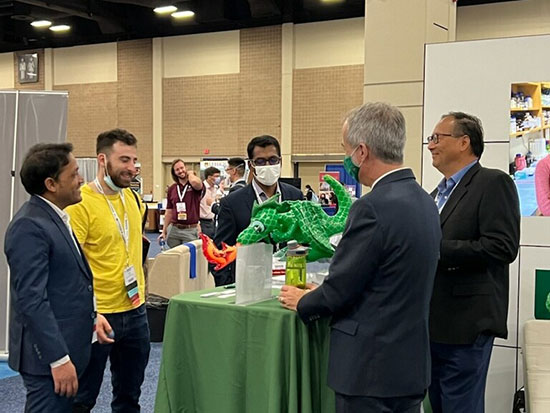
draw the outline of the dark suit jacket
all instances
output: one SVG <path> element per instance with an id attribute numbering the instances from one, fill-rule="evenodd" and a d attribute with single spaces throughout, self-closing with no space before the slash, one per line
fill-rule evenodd
<path id="1" fill-rule="evenodd" d="M 411 170 L 407 169 L 394 172 L 380 180 L 369 193 L 353 203 L 342 238 L 336 250 L 327 278 L 321 286 L 307 294 L 299 301 L 298 314 L 306 324 L 321 317 L 332 316 L 328 384 L 338 393 L 355 396 L 390 397 L 421 395 L 428 387 L 430 380 L 430 368 L 428 318 L 430 297 L 438 258 L 441 236 L 438 213 L 434 201 L 417 183 Z"/>
<path id="2" fill-rule="evenodd" d="M 483 168 L 477 162 L 459 182 L 443 208 L 440 215 L 443 238 L 441 246 L 441 256 L 436 275 L 430 313 L 430 333 L 432 342 L 451 344 L 472 344 L 481 332 L 503 338 L 507 337 L 507 320 L 509 289 L 509 264 L 514 261 L 519 249 L 520 225 L 520 213 L 518 195 L 513 181 L 507 174 L 499 170 Z M 438 194 L 436 189 L 431 196 Z"/>
<path id="3" fill-rule="evenodd" d="M 10 289 L 11 295 L 10 329 L 9 334 L 9 365 L 14 370 L 36 375 L 50 374 L 50 364 L 68 354 L 78 373 L 82 373 L 88 363 L 91 347 L 94 314 L 93 299 L 92 274 L 82 251 L 78 251 L 65 224 L 53 209 L 40 198 L 34 196 L 23 205 L 9 225 L 5 238 L 5 251 L 10 269 L 11 277 Z"/>
<path id="4" fill-rule="evenodd" d="M 214 240 L 215 244 L 221 248 L 221 241 L 229 245 L 235 245 L 238 236 L 250 223 L 251 214 L 253 205 L 256 200 L 256 195 L 252 183 L 245 187 L 236 191 L 232 192 L 225 197 L 221 199 L 218 217 L 218 224 Z M 279 182 L 282 201 L 287 200 L 303 200 L 303 195 L 300 190 L 286 183 Z M 214 276 L 221 276 L 225 274 L 224 278 L 229 277 L 230 280 L 234 281 L 234 262 L 223 269 L 215 273 Z"/>
<path id="5" fill-rule="evenodd" d="M 229 189 L 228 193 L 232 193 L 238 190 L 243 188 L 247 185 L 245 180 L 243 179 L 245 178 L 240 178 L 242 179 L 237 180 Z"/>

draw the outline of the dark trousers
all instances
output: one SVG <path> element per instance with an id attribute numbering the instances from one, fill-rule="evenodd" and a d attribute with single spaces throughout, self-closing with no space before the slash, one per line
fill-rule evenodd
<path id="1" fill-rule="evenodd" d="M 230 264 L 218 271 L 211 271 L 214 278 L 215 284 L 217 286 L 221 286 L 231 284 L 235 282 L 235 262 Z"/>
<path id="2" fill-rule="evenodd" d="M 101 344 L 97 342 L 92 345 L 92 352 L 90 361 L 79 383 L 79 390 L 75 400 L 73 412 L 89 412 L 94 406 L 102 383 L 106 362 L 109 357 L 111 366 L 113 393 L 113 399 L 111 403 L 112 412 L 131 413 L 140 411 L 139 400 L 145 369 L 148 363 L 150 347 L 149 330 L 145 304 L 136 309 L 120 313 L 104 314 L 114 331 L 116 341 L 112 344 Z"/>
<path id="3" fill-rule="evenodd" d="M 200 219 L 201 232 L 205 234 L 212 239 L 214 238 L 216 229 L 215 221 L 212 219 L 213 220 L 208 220 L 204 219 Z"/>
<path id="4" fill-rule="evenodd" d="M 335 394 L 336 407 L 336 413 L 420 413 L 421 404 L 425 395 L 410 396 L 387 398 L 356 396 L 349 396 L 338 393 Z"/>
<path id="5" fill-rule="evenodd" d="M 484 413 L 485 409 L 484 403 L 486 379 L 494 340 L 494 336 L 480 335 L 472 345 L 451 345 L 431 342 L 432 372 L 432 380 L 429 389 L 429 397 L 433 413 Z"/>
<path id="6" fill-rule="evenodd" d="M 73 398 L 69 398 L 57 395 L 54 391 L 54 383 L 51 375 L 33 375 L 20 372 L 25 387 L 27 391 L 25 407 L 24 413 L 42 413 L 46 412 L 69 413 L 72 411 Z"/>

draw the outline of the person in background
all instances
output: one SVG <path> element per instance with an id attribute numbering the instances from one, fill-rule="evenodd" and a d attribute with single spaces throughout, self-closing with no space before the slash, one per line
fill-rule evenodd
<path id="1" fill-rule="evenodd" d="M 509 264 L 513 262 L 518 253 L 520 233 L 520 212 L 518 195 L 513 180 L 503 171 L 481 167 L 479 161 L 484 148 L 482 123 L 477 117 L 461 112 L 451 112 L 442 116 L 428 139 L 428 149 L 431 153 L 433 166 L 444 176 L 432 194 L 439 210 L 443 238 L 430 309 L 430 330 L 432 365 L 432 382 L 428 391 L 433 413 L 484 413 L 486 378 L 495 337 L 506 338 L 509 291 Z"/>
<path id="2" fill-rule="evenodd" d="M 538 162 L 535 171 L 535 186 L 538 211 L 539 215 L 550 216 L 550 155 L 548 155 Z"/>
<path id="3" fill-rule="evenodd" d="M 137 158 L 137 140 L 134 135 L 124 129 L 114 129 L 98 134 L 96 145 L 98 171 L 95 180 L 82 187 L 82 202 L 67 208 L 75 234 L 92 268 L 98 312 L 105 316 L 105 322 L 96 324 L 98 333 L 103 332 L 111 338 L 108 344 L 93 343 L 90 361 L 81 379 L 81 384 L 73 405 L 73 413 L 90 412 L 95 405 L 103 380 L 105 367 L 108 359 L 110 363 L 112 390 L 111 412 L 131 413 L 140 411 L 139 398 L 150 351 L 149 330 L 145 306 L 145 283 L 142 265 L 142 219 L 145 209 L 139 198 L 129 187 L 136 172 L 135 165 Z"/>
<path id="4" fill-rule="evenodd" d="M 143 179 L 141 176 L 141 164 L 140 162 L 136 162 L 136 174 L 132 180 L 130 185 L 131 189 L 135 191 L 140 197 L 143 193 Z"/>
<path id="5" fill-rule="evenodd" d="M 306 191 L 305 198 L 307 201 L 318 202 L 319 202 L 319 199 L 315 193 L 312 188 L 308 183 L 306 186 Z"/>
<path id="6" fill-rule="evenodd" d="M 237 236 L 249 225 L 254 202 L 261 204 L 277 193 L 280 197 L 279 201 L 290 200 L 303 200 L 303 195 L 299 189 L 279 181 L 281 170 L 281 154 L 279 142 L 273 137 L 268 135 L 262 135 L 252 139 L 247 146 L 248 160 L 253 176 L 251 184 L 228 195 L 220 200 L 220 211 L 218 217 L 218 225 L 214 241 L 220 249 L 222 241 L 229 245 L 235 245 Z M 213 273 L 216 285 L 225 285 L 235 282 L 235 262 L 220 270 Z"/>
<path id="7" fill-rule="evenodd" d="M 32 147 L 25 156 L 20 173 L 22 184 L 31 197 L 17 212 L 6 231 L 4 248 L 10 270 L 11 310 L 9 328 L 9 366 L 19 373 L 27 390 L 25 412 L 34 413 L 51 412 L 72 413 L 72 403 L 79 387 L 79 378 L 88 364 L 91 350 L 95 313 L 93 302 L 93 290 L 92 273 L 69 225 L 69 217 L 64 210 L 67 206 L 81 201 L 80 186 L 82 182 L 70 143 L 57 144 L 39 144 Z"/>
<path id="8" fill-rule="evenodd" d="M 199 238 L 198 234 L 200 214 L 200 202 L 204 191 L 204 187 L 200 178 L 191 170 L 188 171 L 183 160 L 177 159 L 172 162 L 171 169 L 171 174 L 175 183 L 170 186 L 167 191 L 167 207 L 164 220 L 164 224 L 162 232 L 159 237 L 166 240 L 166 244 L 171 248 Z"/>
<path id="9" fill-rule="evenodd" d="M 215 203 L 219 186 L 221 182 L 220 174 L 220 170 L 215 167 L 209 167 L 204 170 L 205 178 L 203 184 L 205 189 L 204 194 L 200 202 L 200 222 L 201 232 L 212 238 L 214 237 L 216 229 L 215 219 L 215 215 L 212 209 L 212 205 Z"/>
<path id="10" fill-rule="evenodd" d="M 373 190 L 352 204 L 344 232 L 333 257 L 328 276 L 319 287 L 306 290 L 283 285 L 279 299 L 284 307 L 297 311 L 300 318 L 306 323 L 311 323 L 322 317 L 332 317 L 328 374 L 328 384 L 336 393 L 336 413 L 360 412 L 365 413 L 418 413 L 430 381 L 430 365 L 428 321 L 430 297 L 439 254 L 441 235 L 438 212 L 431 198 L 418 184 L 411 169 L 403 166 L 403 152 L 405 144 L 405 120 L 398 108 L 382 103 L 368 103 L 353 110 L 344 123 L 342 145 L 346 155 L 344 163 L 347 172 L 359 182 Z"/>
<path id="11" fill-rule="evenodd" d="M 228 164 L 225 170 L 228 180 L 228 185 L 229 189 L 227 190 L 228 194 L 245 187 L 246 186 L 246 182 L 244 178 L 245 168 L 245 160 L 239 157 L 235 157 L 228 160 Z M 211 207 L 212 212 L 217 216 L 219 213 L 221 196 Z M 217 223 L 217 217 L 216 220 Z"/>
<path id="12" fill-rule="evenodd" d="M 225 171 L 229 178 L 231 184 L 229 189 L 229 193 L 231 193 L 246 186 L 246 182 L 244 178 L 245 168 L 245 160 L 239 157 L 235 157 L 228 160 L 228 165 L 225 170 Z"/>

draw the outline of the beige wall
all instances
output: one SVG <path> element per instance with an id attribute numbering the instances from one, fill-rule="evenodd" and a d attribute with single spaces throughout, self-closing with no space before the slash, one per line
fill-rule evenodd
<path id="1" fill-rule="evenodd" d="M 179 156 L 193 163 L 204 156 L 245 156 L 246 145 L 251 138 L 260 134 L 272 134 L 281 140 L 284 158 L 283 174 L 291 177 L 293 170 L 291 159 L 294 154 L 308 155 L 310 161 L 326 153 L 342 154 L 340 146 L 340 128 L 343 114 L 362 102 L 364 18 L 297 25 L 286 24 L 283 40 L 283 25 L 224 32 L 43 50 L 39 50 L 41 81 L 28 87 L 39 89 L 67 90 L 69 95 L 68 140 L 74 143 L 76 156 L 95 157 L 95 137 L 102 131 L 116 127 L 125 127 L 137 136 L 145 192 L 155 191 L 155 198 L 160 197 L 167 182 L 164 162 Z M 0 70 L 10 74 L 1 78 L 6 87 L 19 86 L 14 78 L 15 54 L 0 55 Z"/>
<path id="2" fill-rule="evenodd" d="M 15 77 L 15 73 L 13 69 L 13 53 L 2 53 L 0 56 L 0 89 L 9 89 L 14 88 Z"/>
<path id="3" fill-rule="evenodd" d="M 107 43 L 105 44 L 91 45 L 53 49 L 53 81 L 55 85 L 64 85 L 117 82 L 117 43 Z"/>
<path id="4" fill-rule="evenodd" d="M 463 7 L 458 8 L 457 15 L 457 40 L 467 40 L 510 37 L 550 33 L 550 0 L 523 0 L 492 4 Z M 511 58 L 516 58 L 515 53 L 521 61 L 521 51 L 511 51 Z"/>

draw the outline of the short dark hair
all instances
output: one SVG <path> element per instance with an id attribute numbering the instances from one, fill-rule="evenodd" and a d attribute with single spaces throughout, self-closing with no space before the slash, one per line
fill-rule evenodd
<path id="1" fill-rule="evenodd" d="M 185 166 L 185 162 L 181 159 L 176 159 L 172 162 L 171 167 L 171 175 L 175 183 L 179 182 L 178 176 L 175 174 L 174 169 L 175 164 L 179 163 L 177 162 L 182 162 Z"/>
<path id="2" fill-rule="evenodd" d="M 31 147 L 24 158 L 20 173 L 22 183 L 26 191 L 31 195 L 43 195 L 47 190 L 45 183 L 45 179 L 50 178 L 57 180 L 63 168 L 69 163 L 70 159 L 69 155 L 73 150 L 73 145 L 70 143 L 41 143 Z"/>
<path id="3" fill-rule="evenodd" d="M 204 172 L 205 178 L 206 179 L 211 176 L 217 173 L 220 173 L 220 170 L 217 168 L 212 166 L 207 168 L 206 168 Z"/>
<path id="4" fill-rule="evenodd" d="M 233 157 L 228 160 L 228 166 L 234 168 L 235 168 L 236 172 L 241 176 L 243 176 L 245 171 L 245 161 L 243 158 L 237 157 Z"/>
<path id="5" fill-rule="evenodd" d="M 249 159 L 252 159 L 255 146 L 256 147 L 260 147 L 264 148 L 268 146 L 275 146 L 278 155 L 280 158 L 281 154 L 280 145 L 276 138 L 272 136 L 268 135 L 262 135 L 253 138 L 249 143 L 247 147 L 247 154 Z"/>
<path id="6" fill-rule="evenodd" d="M 478 117 L 462 112 L 450 112 L 442 116 L 442 119 L 446 117 L 452 117 L 455 121 L 455 125 L 453 133 L 456 135 L 467 135 L 470 139 L 470 145 L 473 153 L 476 157 L 480 158 L 484 150 L 484 133 L 481 121 Z"/>
<path id="7" fill-rule="evenodd" d="M 111 151 L 113 145 L 118 141 L 130 146 L 137 146 L 137 140 L 134 135 L 127 131 L 123 129 L 116 128 L 111 130 L 100 133 L 97 138 L 96 149 L 96 154 L 107 153 Z"/>

